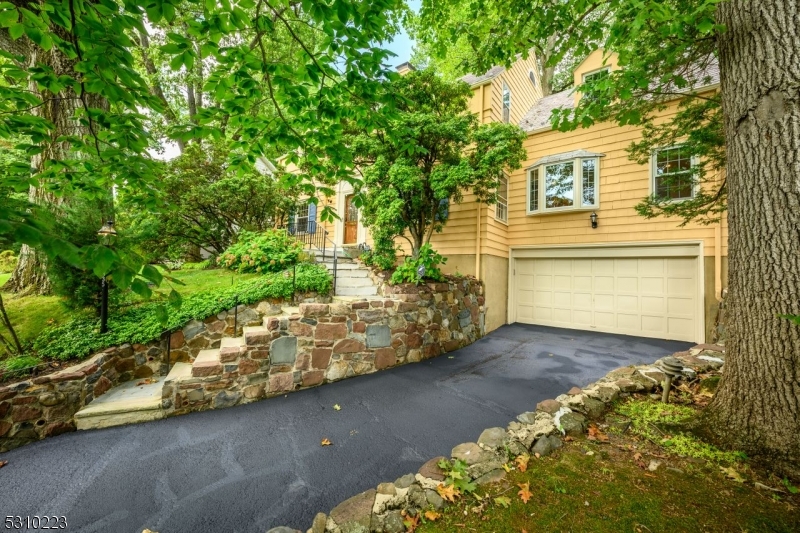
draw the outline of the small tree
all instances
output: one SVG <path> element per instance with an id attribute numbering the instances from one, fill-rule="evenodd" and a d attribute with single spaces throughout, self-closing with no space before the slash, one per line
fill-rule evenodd
<path id="1" fill-rule="evenodd" d="M 500 123 L 480 124 L 477 117 L 467 110 L 471 89 L 464 82 L 448 82 L 436 75 L 432 69 L 411 73 L 391 82 L 389 90 L 396 102 L 397 112 L 384 127 L 357 135 L 353 142 L 357 168 L 364 178 L 359 187 L 363 222 L 373 228 L 377 254 L 394 253 L 393 240 L 399 237 L 407 239 L 415 259 L 423 245 L 429 242 L 433 233 L 441 231 L 446 223 L 450 202 L 462 202 L 464 193 L 472 191 L 479 202 L 496 203 L 496 188 L 503 171 L 519 168 L 526 155 L 522 145 L 525 134 L 514 125 Z"/>

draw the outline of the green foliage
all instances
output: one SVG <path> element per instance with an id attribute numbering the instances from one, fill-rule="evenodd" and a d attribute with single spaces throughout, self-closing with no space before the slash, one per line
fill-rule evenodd
<path id="1" fill-rule="evenodd" d="M 211 260 L 207 259 L 200 262 L 187 262 L 182 264 L 180 268 L 182 270 L 205 270 L 213 267 L 214 264 Z"/>
<path id="2" fill-rule="evenodd" d="M 167 164 L 160 180 L 159 193 L 166 201 L 156 209 L 146 210 L 140 209 L 134 193 L 123 196 L 122 210 L 119 222 L 136 240 L 137 248 L 151 261 L 188 258 L 193 250 L 206 249 L 218 255 L 234 242 L 240 230 L 258 232 L 263 231 L 284 220 L 296 204 L 299 188 L 282 186 L 277 176 L 262 174 L 253 167 L 232 167 L 228 161 L 231 154 L 221 143 L 206 145 L 192 143 L 185 148 L 184 153 Z"/>
<path id="3" fill-rule="evenodd" d="M 293 279 L 290 271 L 269 274 L 232 286 L 187 296 L 180 304 L 167 307 L 166 322 L 162 321 L 162 305 L 155 302 L 146 303 L 109 316 L 109 332 L 100 335 L 98 320 L 86 317 L 75 319 L 60 326 L 44 330 L 35 341 L 33 347 L 37 355 L 45 359 L 67 360 L 81 358 L 107 347 L 128 343 L 145 343 L 157 338 L 166 330 L 176 330 L 191 320 L 201 320 L 233 307 L 238 303 L 247 305 L 266 299 L 287 299 L 293 296 Z M 297 266 L 296 293 L 315 292 L 322 294 L 330 293 L 333 280 L 325 268 L 319 265 L 301 264 Z"/>
<path id="4" fill-rule="evenodd" d="M 352 139 L 356 161 L 364 180 L 357 187 L 364 224 L 379 231 L 373 235 L 376 246 L 375 254 L 388 261 L 394 250 L 394 239 L 400 237 L 408 239 L 415 257 L 434 231 L 442 231 L 447 219 L 450 202 L 461 202 L 464 192 L 473 192 L 479 202 L 496 203 L 496 189 L 503 172 L 518 169 L 526 155 L 521 142 L 526 136 L 517 126 L 501 123 L 479 124 L 477 117 L 468 110 L 468 101 L 472 91 L 465 83 L 444 81 L 432 69 L 410 73 L 387 84 L 387 91 L 396 103 L 397 115 L 384 127 L 362 131 Z"/>
<path id="5" fill-rule="evenodd" d="M 13 251 L 14 250 L 6 250 L 1 252 L 0 253 L 0 273 L 8 273 L 13 272 L 17 261 L 17 257 Z"/>
<path id="6" fill-rule="evenodd" d="M 435 281 L 444 281 L 444 276 L 438 266 L 446 263 L 447 259 L 434 250 L 428 242 L 420 248 L 417 258 L 406 257 L 404 262 L 394 272 L 390 280 L 392 284 L 409 283 L 419 284 L 424 279 L 429 279 Z M 421 277 L 419 272 L 421 266 L 425 269 Z"/>
<path id="7" fill-rule="evenodd" d="M 438 465 L 445 473 L 445 484 L 454 486 L 463 494 L 469 494 L 474 492 L 478 488 L 469 475 L 467 463 L 457 458 L 451 462 L 445 459 L 438 461 Z"/>
<path id="8" fill-rule="evenodd" d="M 39 3 L 0 2 L 0 141 L 13 143 L 23 156 L 0 175 L 0 188 L 19 194 L 35 188 L 44 205 L 79 196 L 98 197 L 114 189 L 121 195 L 129 194 L 143 210 L 161 210 L 170 199 L 162 195 L 161 164 L 147 152 L 169 140 L 185 145 L 213 140 L 224 142 L 232 171 L 247 170 L 259 157 L 281 155 L 302 174 L 284 179 L 312 191 L 316 188 L 309 178 L 322 176 L 329 182 L 352 176 L 352 152 L 342 136 L 343 124 L 369 130 L 393 111 L 382 81 L 397 76 L 387 68 L 390 53 L 375 44 L 389 41 L 397 30 L 398 17 L 407 10 L 402 0 L 312 0 L 297 2 L 293 0 L 212 2 L 196 0 L 70 1 L 44 0 Z M 77 247 L 47 225 L 47 211 L 20 197 L 10 202 L 0 201 L 0 240 L 15 246 L 24 244 L 100 275 L 110 273 L 120 288 L 146 283 L 136 275 L 149 260 L 93 248 L 79 255 Z M 180 77 L 190 81 L 193 98 L 183 110 L 172 109 L 177 94 L 188 94 L 188 87 L 163 84 Z M 156 47 L 148 46 L 149 31 L 158 35 Z"/>
<path id="9" fill-rule="evenodd" d="M 244 231 L 240 233 L 238 241 L 223 252 L 220 262 L 226 267 L 241 273 L 252 272 L 260 273 L 280 271 L 296 263 L 303 249 L 302 244 L 284 230 L 269 230 L 261 233 L 256 233 Z"/>
<path id="10" fill-rule="evenodd" d="M 747 458 L 740 452 L 733 452 L 720 450 L 714 446 L 703 441 L 689 432 L 691 424 L 697 416 L 697 412 L 690 407 L 674 404 L 664 404 L 658 401 L 646 400 L 631 400 L 615 407 L 617 412 L 631 419 L 631 429 L 634 433 L 662 446 L 666 449 L 680 456 L 706 460 L 715 463 L 729 464 L 739 462 Z"/>
<path id="11" fill-rule="evenodd" d="M 12 377 L 24 373 L 31 368 L 41 364 L 43 362 L 39 357 L 28 355 L 17 355 L 0 361 L 0 377 Z"/>
<path id="12" fill-rule="evenodd" d="M 600 48 L 606 55 L 617 54 L 616 68 L 606 77 L 590 79 L 576 88 L 583 95 L 575 109 L 554 110 L 553 123 L 556 128 L 567 131 L 606 121 L 645 128 L 643 139 L 631 144 L 629 151 L 631 160 L 647 163 L 654 149 L 680 142 L 701 160 L 692 177 L 699 192 L 692 200 L 677 202 L 653 196 L 644 199 L 636 208 L 643 217 L 678 216 L 685 223 L 695 220 L 706 224 L 718 220 L 726 208 L 727 184 L 717 173 L 726 164 L 720 95 L 699 92 L 711 82 L 710 71 L 717 67 L 718 37 L 726 29 L 715 22 L 716 9 L 721 0 L 613 0 L 602 2 L 583 0 L 560 2 L 517 0 L 449 0 L 442 2 L 424 0 L 421 13 L 423 24 L 434 37 L 427 40 L 441 49 L 467 39 L 474 52 L 471 64 L 485 68 L 498 64 L 510 64 L 521 54 L 526 57 L 532 48 L 540 61 L 551 67 L 583 57 Z M 685 97 L 678 113 L 666 121 L 656 119 L 668 98 Z"/>

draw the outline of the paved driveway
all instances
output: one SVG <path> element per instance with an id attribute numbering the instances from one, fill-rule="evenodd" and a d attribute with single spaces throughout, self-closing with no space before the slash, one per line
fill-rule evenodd
<path id="1" fill-rule="evenodd" d="M 263 532 L 276 525 L 289 525 L 305 531 L 317 511 L 326 512 L 347 497 L 417 469 L 428 458 L 447 454 L 455 444 L 475 440 L 485 427 L 504 426 L 521 412 L 533 409 L 536 403 L 602 377 L 608 370 L 633 363 L 646 363 L 687 347 L 686 343 L 515 324 L 500 328 L 478 342 L 451 355 L 231 409 L 204 412 L 137 425 L 61 435 L 0 455 L 10 463 L 0 471 L 0 520 L 7 515 L 65 515 L 71 532 L 141 532 L 145 527 L 161 533 L 188 532 Z M 321 438 L 329 438 L 334 446 L 320 447 Z M 341 412 L 331 409 L 338 402 Z"/>

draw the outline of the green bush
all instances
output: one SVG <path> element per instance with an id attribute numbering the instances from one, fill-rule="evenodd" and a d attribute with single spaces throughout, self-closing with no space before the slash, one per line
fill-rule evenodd
<path id="1" fill-rule="evenodd" d="M 200 262 L 186 262 L 181 265 L 180 270 L 205 270 L 213 267 L 214 265 L 211 259 L 207 259 Z"/>
<path id="2" fill-rule="evenodd" d="M 34 342 L 34 350 L 41 358 L 67 360 L 83 357 L 107 347 L 128 343 L 145 343 L 156 339 L 166 330 L 176 330 L 191 320 L 201 320 L 234 307 L 237 301 L 241 304 L 250 304 L 266 299 L 287 299 L 292 297 L 293 291 L 292 270 L 283 272 L 273 273 L 243 282 L 238 285 L 191 295 L 184 298 L 179 307 L 169 307 L 165 324 L 159 317 L 162 313 L 163 305 L 155 302 L 150 302 L 131 308 L 120 314 L 111 314 L 108 323 L 109 331 L 105 334 L 99 334 L 99 321 L 93 318 L 79 318 L 62 325 L 44 330 Z M 319 265 L 299 264 L 296 268 L 296 293 L 315 292 L 322 294 L 330 293 L 332 286 L 332 278 L 325 268 Z"/>
<path id="3" fill-rule="evenodd" d="M 221 264 L 230 269 L 243 273 L 277 272 L 285 269 L 296 263 L 303 249 L 302 244 L 284 231 L 278 230 L 268 230 L 261 233 L 243 231 L 239 234 L 237 242 L 229 247 L 221 256 Z"/>
<path id="4" fill-rule="evenodd" d="M 404 263 L 397 267 L 390 280 L 391 284 L 410 283 L 418 284 L 425 279 L 429 279 L 435 281 L 443 281 L 445 278 L 438 265 L 446 263 L 447 259 L 433 249 L 430 244 L 425 244 L 420 248 L 419 255 L 417 259 L 406 257 Z M 419 272 L 420 265 L 424 267 L 424 274 L 420 277 Z"/>
<path id="5" fill-rule="evenodd" d="M 9 273 L 13 272 L 17 261 L 17 257 L 12 250 L 7 250 L 0 252 L 0 273 Z"/>

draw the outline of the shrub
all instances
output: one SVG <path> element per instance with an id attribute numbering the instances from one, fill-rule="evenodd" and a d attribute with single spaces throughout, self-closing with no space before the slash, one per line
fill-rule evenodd
<path id="1" fill-rule="evenodd" d="M 284 231 L 278 230 L 270 230 L 260 233 L 243 231 L 239 234 L 238 241 L 227 249 L 220 258 L 220 263 L 230 269 L 243 273 L 277 272 L 285 269 L 296 263 L 303 249 L 302 244 Z"/>
<path id="2" fill-rule="evenodd" d="M 425 244 L 420 249 L 418 258 L 406 257 L 404 263 L 399 266 L 392 275 L 390 282 L 393 284 L 408 283 L 414 283 L 418 284 L 424 279 L 429 279 L 435 281 L 444 281 L 444 275 L 438 267 L 438 265 L 446 263 L 447 259 L 433 249 L 430 244 Z M 419 272 L 420 267 L 424 267 L 424 272 L 422 277 Z"/>
<path id="3" fill-rule="evenodd" d="M 17 261 L 17 257 L 12 250 L 6 250 L 0 253 L 0 273 L 9 273 L 13 272 Z"/>
<path id="4" fill-rule="evenodd" d="M 193 271 L 198 270 L 205 270 L 213 267 L 214 265 L 211 259 L 207 259 L 199 262 L 186 262 L 181 265 L 180 270 L 191 270 Z"/>
<path id="5" fill-rule="evenodd" d="M 156 302 L 145 303 L 109 317 L 108 325 L 109 331 L 105 334 L 99 334 L 99 323 L 96 319 L 87 317 L 73 320 L 60 326 L 46 329 L 34 342 L 34 349 L 39 356 L 50 359 L 67 360 L 83 357 L 107 347 L 128 343 L 144 343 L 157 339 L 165 330 L 176 330 L 191 320 L 200 320 L 232 308 L 238 303 L 247 305 L 266 299 L 287 299 L 293 296 L 292 270 L 266 275 L 232 286 L 187 296 L 178 307 L 169 307 L 165 324 L 161 319 L 163 305 Z M 296 292 L 316 292 L 322 294 L 328 294 L 332 287 L 332 277 L 322 265 L 300 264 L 296 268 Z"/>

